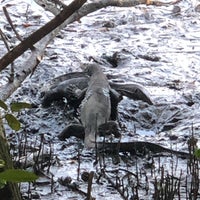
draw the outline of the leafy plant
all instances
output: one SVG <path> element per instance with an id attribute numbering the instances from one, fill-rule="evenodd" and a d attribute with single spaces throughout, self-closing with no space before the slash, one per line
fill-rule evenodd
<path id="1" fill-rule="evenodd" d="M 14 115 L 10 114 L 6 114 L 5 116 L 5 120 L 6 119 L 8 124 L 13 130 L 18 131 L 19 130 L 21 126 L 19 121 L 18 121 Z"/>
<path id="2" fill-rule="evenodd" d="M 7 182 L 18 182 L 16 183 L 23 182 L 29 182 L 34 181 L 39 177 L 34 174 L 34 173 L 19 169 L 8 169 L 1 172 L 0 173 L 0 189 L 4 188 L 4 186 L 5 186 Z M 0 159 L 0 170 L 2 170 L 5 166 L 5 161 Z"/>
<path id="3" fill-rule="evenodd" d="M 34 181 L 39 177 L 34 174 L 34 173 L 27 171 L 19 169 L 8 169 L 0 173 L 0 180 L 2 180 L 12 182 L 29 182 Z"/>
<path id="4" fill-rule="evenodd" d="M 7 111 L 8 109 L 7 105 L 1 100 L 0 101 L 0 107 Z"/>
<path id="5" fill-rule="evenodd" d="M 28 103 L 24 102 L 14 102 L 12 103 L 11 103 L 10 107 L 12 112 L 18 112 L 22 109 L 28 108 L 32 108 L 32 105 Z"/>
<path id="6" fill-rule="evenodd" d="M 0 189 L 4 188 L 7 182 L 18 182 L 16 183 L 23 182 L 29 182 L 34 181 L 38 178 L 34 173 L 19 169 L 4 169 L 5 167 L 5 161 L 1 159 L 0 160 Z M 13 115 L 13 112 L 19 112 L 21 109 L 30 108 L 32 107 L 31 104 L 20 102 L 11 103 L 10 106 L 7 106 L 1 99 L 0 102 L 0 107 L 5 111 L 5 115 L 3 116 L 7 122 L 8 124 L 13 130 L 17 131 L 21 128 L 19 120 Z"/>
<path id="7" fill-rule="evenodd" d="M 17 131 L 19 130 L 21 126 L 19 120 L 17 120 L 17 119 L 13 114 L 13 112 L 19 112 L 21 109 L 30 108 L 32 107 L 32 105 L 27 103 L 21 102 L 15 102 L 10 104 L 10 107 L 8 107 L 1 99 L 0 102 L 0 106 L 3 110 L 4 108 L 5 114 L 4 118 L 5 118 L 8 124 L 13 130 Z"/>

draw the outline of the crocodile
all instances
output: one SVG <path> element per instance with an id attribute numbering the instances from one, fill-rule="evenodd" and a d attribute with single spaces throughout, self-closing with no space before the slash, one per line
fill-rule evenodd
<path id="1" fill-rule="evenodd" d="M 122 99 L 122 95 L 126 96 L 131 99 L 138 100 L 142 100 L 151 105 L 153 104 L 146 90 L 141 86 L 137 84 L 123 84 L 110 82 L 107 77 L 103 72 L 101 66 L 97 64 L 87 64 L 82 66 L 83 72 L 74 73 L 70 76 L 71 75 L 62 76 L 62 80 L 60 83 L 56 80 L 52 87 L 45 94 L 41 105 L 48 107 L 53 101 L 63 97 L 67 98 L 68 103 L 77 108 L 80 104 L 80 113 L 81 125 L 73 124 L 66 127 L 61 133 L 58 137 L 62 140 L 71 136 L 73 131 L 78 130 L 80 133 L 79 137 L 84 139 L 85 146 L 90 147 L 94 147 L 96 138 L 98 136 L 98 132 L 102 132 L 102 129 L 105 130 L 105 127 L 112 127 L 116 131 L 116 135 L 120 136 L 117 130 L 117 124 L 113 121 L 117 119 L 117 108 L 118 104 Z M 79 135 L 74 133 L 75 137 Z"/>

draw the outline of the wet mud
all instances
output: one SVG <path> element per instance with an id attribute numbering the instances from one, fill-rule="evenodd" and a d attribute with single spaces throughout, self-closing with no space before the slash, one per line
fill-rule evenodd
<path id="1" fill-rule="evenodd" d="M 81 71 L 80 65 L 93 61 L 101 63 L 104 67 L 103 71 L 115 82 L 141 84 L 149 93 L 154 105 L 149 105 L 141 101 L 134 101 L 125 97 L 120 103 L 118 108 L 121 137 L 121 142 L 134 141 L 144 141 L 153 142 L 174 150 L 189 151 L 187 142 L 193 131 L 196 138 L 200 138 L 200 81 L 199 77 L 200 57 L 200 16 L 197 1 L 181 1 L 175 5 L 157 6 L 139 5 L 133 8 L 123 8 L 109 7 L 90 14 L 76 22 L 67 26 L 54 40 L 47 48 L 43 60 L 39 65 L 32 76 L 27 78 L 20 88 L 7 101 L 23 101 L 35 104 L 34 108 L 20 112 L 18 116 L 22 124 L 22 129 L 15 135 L 11 129 L 6 128 L 8 137 L 14 147 L 13 154 L 20 149 L 19 138 L 25 143 L 24 138 L 26 138 L 26 146 L 34 147 L 36 151 L 42 140 L 45 153 L 52 156 L 51 164 L 48 174 L 44 165 L 45 176 L 41 176 L 39 180 L 31 187 L 31 199 L 83 199 L 83 195 L 72 189 L 67 188 L 59 181 L 63 177 L 71 176 L 73 184 L 78 184 L 79 189 L 87 192 L 87 183 L 77 178 L 80 164 L 80 174 L 85 171 L 99 171 L 101 167 L 95 163 L 95 153 L 83 148 L 82 140 L 73 137 L 61 142 L 57 136 L 68 124 L 75 121 L 79 123 L 79 118 L 74 116 L 74 111 L 63 102 L 55 102 L 48 108 L 42 108 L 41 103 L 41 92 L 47 88 L 50 81 L 56 77 L 71 72 Z M 19 32 L 23 35 L 28 34 L 53 17 L 51 13 L 46 13 L 32 1 L 21 1 L 22 4 L 4 0 L 3 5 L 10 3 L 9 10 Z M 125 172 L 119 170 L 123 168 L 135 173 L 136 167 L 136 162 L 138 167 L 149 179 L 153 179 L 150 172 L 143 167 L 148 162 L 146 157 L 139 157 L 137 162 L 134 156 L 122 154 L 119 162 L 115 163 L 110 156 L 106 157 L 106 170 L 118 170 L 118 175 L 112 172 L 111 176 L 125 177 Z M 119 192 L 110 185 L 108 179 L 100 179 L 100 184 L 95 181 L 99 178 L 95 177 L 92 187 L 92 195 L 98 199 L 123 199 Z M 155 174 L 152 176 L 157 177 L 156 167 L 164 165 L 167 171 L 172 169 L 170 163 L 176 163 L 174 156 L 164 156 L 160 158 L 154 158 Z M 9 37 L 14 46 L 17 42 L 5 19 L 1 17 L 0 26 Z M 143 184 L 141 187 L 140 194 L 141 199 L 149 199 L 154 193 L 154 186 L 150 183 L 147 194 Z M 186 159 L 178 161 L 176 175 L 186 174 Z M 0 85 L 5 84 L 8 69 L 0 74 Z M 23 183 L 22 188 L 24 196 L 28 196 L 28 185 Z M 2 41 L 0 41 L 0 55 L 6 53 Z M 16 61 L 16 65 L 21 62 L 24 57 Z M 127 185 L 129 194 L 133 193 Z M 26 154 L 32 152 L 26 149 Z M 146 181 L 141 179 L 141 184 Z M 25 23 L 31 25 L 26 27 Z"/>

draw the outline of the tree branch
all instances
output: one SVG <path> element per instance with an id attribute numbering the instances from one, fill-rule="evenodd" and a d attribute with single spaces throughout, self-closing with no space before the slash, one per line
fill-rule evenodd
<path id="1" fill-rule="evenodd" d="M 63 9 L 58 15 L 45 25 L 35 32 L 33 33 L 14 48 L 0 59 L 0 71 L 1 71 L 5 68 L 12 62 L 28 49 L 32 47 L 32 45 L 39 41 L 40 40 L 60 25 L 70 16 L 84 4 L 87 0 L 74 0 L 71 4 Z"/>
<path id="2" fill-rule="evenodd" d="M 73 15 L 68 18 L 68 24 L 73 22 L 89 14 L 98 10 L 109 6 L 124 7 L 132 7 L 141 4 L 145 4 L 146 2 L 146 0 L 108 0 L 99 0 L 98 2 L 94 2 L 83 5 L 79 10 L 78 13 L 74 13 Z M 46 9 L 45 10 L 49 11 L 55 15 L 57 15 L 60 11 L 59 9 L 52 5 L 47 2 L 47 0 L 33 0 L 39 5 Z"/>
<path id="3" fill-rule="evenodd" d="M 52 39 L 54 36 L 53 32 L 52 34 L 48 35 L 50 37 L 44 37 L 39 44 L 37 44 L 35 49 L 31 51 L 31 53 L 29 57 L 21 66 L 24 66 L 17 72 L 16 76 L 13 81 L 6 84 L 0 88 L 1 90 L 0 95 L 0 99 L 4 101 L 17 89 L 26 78 L 36 67 L 39 63 L 44 53 L 46 47 Z"/>

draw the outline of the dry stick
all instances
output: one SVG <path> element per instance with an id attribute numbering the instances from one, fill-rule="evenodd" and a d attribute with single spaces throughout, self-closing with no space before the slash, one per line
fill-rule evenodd
<path id="1" fill-rule="evenodd" d="M 2 30 L 0 28 L 0 35 L 4 43 L 4 45 L 5 45 L 7 50 L 9 51 L 10 49 L 8 44 L 6 40 L 6 37 Z"/>
<path id="2" fill-rule="evenodd" d="M 22 41 L 22 39 L 16 30 L 14 26 L 7 10 L 5 6 L 3 8 L 4 15 L 6 16 L 7 20 L 8 21 L 16 36 L 19 41 Z M 9 78 L 9 82 L 13 82 L 14 80 L 14 75 L 15 71 L 14 68 L 14 64 L 12 61 L 11 66 L 11 73 Z M 10 49 L 8 45 L 8 52 L 10 52 Z M 35 48 L 33 46 L 32 45 L 31 49 Z"/>
<path id="3" fill-rule="evenodd" d="M 37 173 L 39 169 L 40 170 L 42 167 L 43 166 L 39 167 L 39 157 L 43 154 L 42 150 L 44 141 L 44 135 L 41 135 L 40 141 L 39 150 L 36 157 L 34 161 L 34 166 L 33 167 L 35 172 Z M 42 166 L 42 163 L 41 164 Z"/>
<path id="4" fill-rule="evenodd" d="M 60 14 L 59 14 L 49 22 L 42 27 L 38 30 L 25 39 L 18 45 L 0 59 L 0 71 L 2 71 L 4 69 L 17 58 L 23 53 L 30 48 L 31 48 L 31 46 L 37 42 L 52 31 L 60 25 L 70 16 L 84 4 L 87 0 L 75 0 L 61 11 Z"/>
<path id="5" fill-rule="evenodd" d="M 116 189 L 117 191 L 121 196 L 124 200 L 127 200 L 127 198 L 125 197 L 123 192 L 121 188 L 120 190 L 120 185 L 119 187 L 120 183 L 119 185 L 113 182 L 110 177 L 106 174 L 105 173 L 105 177 L 108 182 L 112 185 L 112 187 Z"/>
<path id="6" fill-rule="evenodd" d="M 16 30 L 13 24 L 8 12 L 5 6 L 3 6 L 3 11 L 6 17 L 6 18 L 14 32 L 16 36 L 19 41 L 23 41 L 23 40 Z"/>
<path id="7" fill-rule="evenodd" d="M 94 171 L 91 171 L 89 175 L 88 185 L 87 194 L 87 200 L 92 200 L 93 199 L 91 194 L 92 188 L 92 182 L 94 175 Z"/>
<path id="8" fill-rule="evenodd" d="M 53 154 L 53 147 L 51 141 L 49 141 L 49 150 L 50 148 L 49 157 L 47 171 L 48 174 L 50 172 L 50 168 L 52 164 L 53 166 L 52 162 Z"/>
<path id="9" fill-rule="evenodd" d="M 81 158 L 81 153 L 80 149 L 82 148 L 78 148 L 77 152 L 78 150 L 78 162 L 77 175 L 77 179 L 79 182 L 80 178 L 80 172 Z"/>
<path id="10" fill-rule="evenodd" d="M 23 40 L 21 36 L 20 36 L 12 22 L 12 21 L 8 12 L 5 6 L 3 8 L 4 15 L 5 13 L 6 18 L 14 32 L 18 40 L 22 42 Z M 35 48 L 32 44 L 30 48 L 31 50 L 35 50 L 33 49 Z"/>

